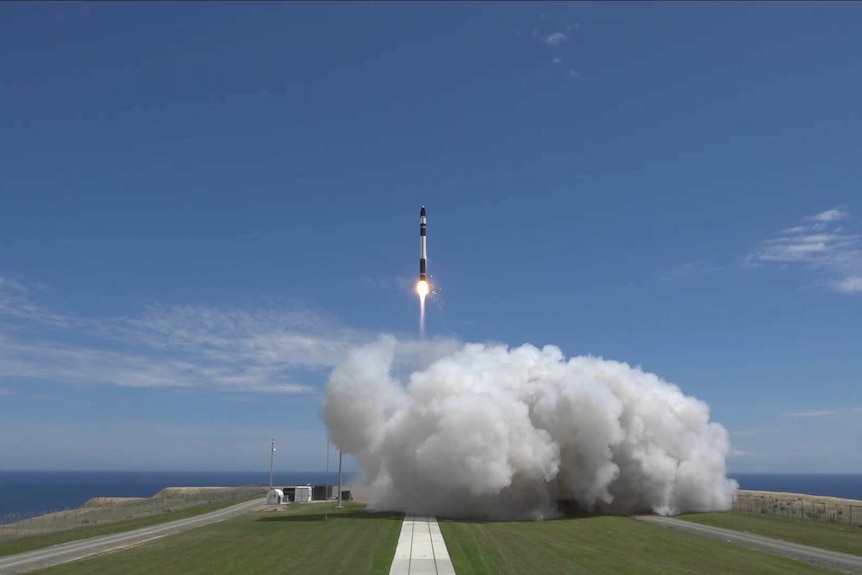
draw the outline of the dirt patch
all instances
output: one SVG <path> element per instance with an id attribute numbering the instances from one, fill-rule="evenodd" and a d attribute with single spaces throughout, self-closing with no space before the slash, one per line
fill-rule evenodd
<path id="1" fill-rule="evenodd" d="M 289 509 L 291 504 L 281 504 L 277 505 L 273 504 L 263 504 L 258 506 L 257 506 L 252 509 L 253 512 L 281 512 L 285 511 Z"/>
<path id="2" fill-rule="evenodd" d="M 84 503 L 81 507 L 97 507 L 130 503 L 147 500 L 149 498 L 137 497 L 94 497 Z"/>
<path id="3" fill-rule="evenodd" d="M 212 496 L 217 497 L 233 491 L 238 491 L 247 492 L 250 488 L 224 487 L 168 487 L 157 493 L 154 497 L 158 499 L 175 498 L 204 498 Z M 260 488 L 261 493 L 265 493 L 266 489 Z"/>

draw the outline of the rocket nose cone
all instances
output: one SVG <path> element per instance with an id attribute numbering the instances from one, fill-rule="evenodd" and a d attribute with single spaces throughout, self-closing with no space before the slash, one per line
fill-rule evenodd
<path id="1" fill-rule="evenodd" d="M 426 216 L 426 210 L 424 206 L 422 206 L 420 212 L 420 217 L 422 216 Z"/>

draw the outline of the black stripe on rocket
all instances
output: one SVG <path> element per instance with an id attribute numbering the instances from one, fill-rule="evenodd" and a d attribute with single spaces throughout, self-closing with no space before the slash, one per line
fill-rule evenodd
<path id="1" fill-rule="evenodd" d="M 426 246 L 426 211 L 424 205 L 420 211 L 420 228 L 419 232 L 420 238 L 420 249 L 419 272 L 419 281 L 426 281 L 426 261 L 427 257 Z"/>

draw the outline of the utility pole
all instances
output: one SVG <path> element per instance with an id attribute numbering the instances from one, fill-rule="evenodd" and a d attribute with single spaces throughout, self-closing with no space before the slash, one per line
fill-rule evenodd
<path id="1" fill-rule="evenodd" d="M 274 443 L 274 438 L 272 438 L 271 447 L 270 468 L 270 472 L 269 485 L 270 491 L 273 487 L 273 465 L 274 453 L 276 450 Z"/>
<path id="2" fill-rule="evenodd" d="M 330 437 L 328 433 L 327 437 L 326 460 L 326 490 L 327 488 L 326 499 L 329 500 L 331 493 L 329 490 L 330 482 L 329 483 L 330 477 L 329 478 L 330 466 Z"/>
<path id="3" fill-rule="evenodd" d="M 341 449 L 339 449 L 339 480 L 338 499 L 338 503 L 337 508 L 343 508 L 342 501 L 342 457 L 343 453 Z"/>

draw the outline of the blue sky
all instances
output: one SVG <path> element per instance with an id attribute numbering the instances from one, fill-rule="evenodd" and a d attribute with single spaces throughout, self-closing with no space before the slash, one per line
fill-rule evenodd
<path id="1" fill-rule="evenodd" d="M 2 3 L 0 15 L 0 466 L 9 469 L 250 469 L 267 467 L 269 437 L 277 436 L 282 469 L 323 469 L 326 431 L 318 416 L 328 371 L 350 346 L 386 332 L 416 338 L 417 209 L 428 206 L 429 271 L 438 291 L 428 308 L 429 337 L 559 346 L 567 355 L 592 354 L 640 365 L 709 403 L 713 418 L 728 426 L 735 449 L 732 471 L 862 471 L 862 338 L 862 175 L 862 49 L 860 4 L 622 4 L 553 3 L 337 4 Z"/>

